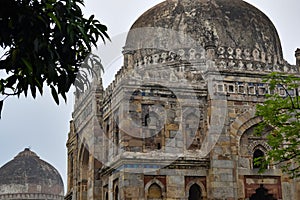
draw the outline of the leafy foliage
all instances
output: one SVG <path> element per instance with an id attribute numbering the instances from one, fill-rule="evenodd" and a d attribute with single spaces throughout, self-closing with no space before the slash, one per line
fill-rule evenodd
<path id="1" fill-rule="evenodd" d="M 5 51 L 4 55 L 0 58 L 0 72 L 6 75 L 0 79 L 0 94 L 7 96 L 24 94 L 27 96 L 29 88 L 34 99 L 38 90 L 43 95 L 43 85 L 46 84 L 51 90 L 52 95 L 56 103 L 59 104 L 59 94 L 66 100 L 66 94 L 72 85 L 79 85 L 77 89 L 82 90 L 83 86 L 87 81 L 85 73 L 80 73 L 80 68 L 91 51 L 93 46 L 97 46 L 99 39 L 105 42 L 105 39 L 109 39 L 106 26 L 100 23 L 93 15 L 88 18 L 84 17 L 82 12 L 80 6 L 84 6 L 83 0 L 0 0 L 0 45 Z M 95 63 L 99 65 L 99 59 L 94 57 L 89 57 L 94 59 Z"/>
<path id="2" fill-rule="evenodd" d="M 270 126 L 273 128 L 267 138 L 268 142 L 272 149 L 268 153 L 265 159 L 257 159 L 256 162 L 264 162 L 262 166 L 271 165 L 279 165 L 283 170 L 293 177 L 300 177 L 300 99 L 298 91 L 300 78 L 292 75 L 286 75 L 278 73 L 271 73 L 266 80 L 269 84 L 271 94 L 268 94 L 266 101 L 262 104 L 257 106 L 257 115 L 263 117 L 263 121 L 258 126 L 257 132 L 261 132 L 265 127 Z M 262 167 L 260 171 L 263 171 Z"/>

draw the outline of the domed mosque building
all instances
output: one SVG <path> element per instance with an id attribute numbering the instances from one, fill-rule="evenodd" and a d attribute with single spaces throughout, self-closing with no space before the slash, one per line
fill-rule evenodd
<path id="1" fill-rule="evenodd" d="M 64 188 L 62 179 L 58 171 L 52 166 L 48 163 L 42 160 L 32 151 L 28 148 L 18 154 L 15 158 L 4 165 L 0 169 L 0 199 L 3 200 L 54 200 L 60 200 L 64 199 Z"/>
<path id="2" fill-rule="evenodd" d="M 265 14 L 253 6 L 241 0 L 166 0 L 143 13 L 131 27 L 123 50 L 124 62 L 111 84 L 104 90 L 101 78 L 94 78 L 90 88 L 81 93 L 77 93 L 67 144 L 68 150 L 68 189 L 66 199 L 86 200 L 91 199 L 114 200 L 180 199 L 193 200 L 248 200 L 277 199 L 291 200 L 300 199 L 300 184 L 297 179 L 292 179 L 283 173 L 278 166 L 267 166 L 265 173 L 258 173 L 259 166 L 253 162 L 255 158 L 265 156 L 270 149 L 265 137 L 271 132 L 267 128 L 259 135 L 255 134 L 255 128 L 262 119 L 254 114 L 256 105 L 263 102 L 266 94 L 273 92 L 263 80 L 265 76 L 272 72 L 283 72 L 289 74 L 298 74 L 300 65 L 300 50 L 296 51 L 296 65 L 291 65 L 284 60 L 279 36 L 273 24 Z M 286 92 L 280 88 L 276 88 L 275 92 L 284 97 Z"/>

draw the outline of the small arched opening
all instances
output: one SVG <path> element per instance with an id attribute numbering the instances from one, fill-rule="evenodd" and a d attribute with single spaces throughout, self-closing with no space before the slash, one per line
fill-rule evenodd
<path id="1" fill-rule="evenodd" d="M 162 190 L 160 186 L 156 183 L 154 183 L 149 187 L 148 192 L 148 199 L 154 200 L 155 199 L 162 199 Z"/>
<path id="2" fill-rule="evenodd" d="M 89 151 L 83 145 L 82 147 L 79 159 L 80 159 L 80 166 L 81 164 L 80 173 L 80 183 L 79 181 L 80 186 L 79 189 L 80 193 L 79 195 L 81 200 L 87 200 L 87 196 L 88 180 L 89 162 Z"/>
<path id="3" fill-rule="evenodd" d="M 105 200 L 108 200 L 108 192 L 106 192 L 105 195 Z"/>
<path id="4" fill-rule="evenodd" d="M 202 199 L 201 190 L 200 186 L 199 185 L 195 183 L 196 184 L 194 184 L 190 187 L 189 192 L 188 200 L 200 200 Z"/>
<path id="5" fill-rule="evenodd" d="M 119 200 L 119 190 L 118 186 L 116 186 L 114 192 L 114 200 Z"/>
<path id="6" fill-rule="evenodd" d="M 261 162 L 256 162 L 257 159 L 264 159 L 265 154 L 264 153 L 262 150 L 258 149 L 256 149 L 253 154 L 253 167 L 254 169 L 258 169 L 264 166 L 263 165 Z"/>
<path id="7" fill-rule="evenodd" d="M 164 184 L 160 181 L 158 179 L 154 178 L 145 185 L 145 200 L 160 200 L 164 199 L 165 192 L 166 192 Z"/>

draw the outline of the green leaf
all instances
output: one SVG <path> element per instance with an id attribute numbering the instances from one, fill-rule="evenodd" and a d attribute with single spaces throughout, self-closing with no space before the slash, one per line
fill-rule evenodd
<path id="1" fill-rule="evenodd" d="M 13 88 L 14 83 L 15 84 L 17 80 L 17 76 L 15 75 L 13 75 L 9 77 L 5 80 L 6 82 L 5 87 L 8 88 Z"/>
<path id="2" fill-rule="evenodd" d="M 76 27 L 78 28 L 83 37 L 83 39 L 85 43 L 85 44 L 90 52 L 91 49 L 90 42 L 86 33 L 84 29 L 82 29 L 84 28 L 80 26 Z"/>
<path id="3" fill-rule="evenodd" d="M 62 92 L 61 95 L 63 98 L 65 102 L 66 104 L 67 102 L 67 100 L 66 93 Z"/>
<path id="4" fill-rule="evenodd" d="M 21 58 L 21 59 L 27 68 L 29 73 L 32 73 L 33 69 L 33 68 L 30 62 L 25 59 L 26 58 Z"/>
<path id="5" fill-rule="evenodd" d="M 56 16 L 52 13 L 48 13 L 47 15 L 53 20 L 58 27 L 61 32 L 61 25 L 59 21 Z"/>
<path id="6" fill-rule="evenodd" d="M 50 88 L 51 86 L 51 92 L 52 96 L 54 99 L 57 105 L 59 105 L 59 100 L 58 95 L 54 86 L 51 85 Z"/>
<path id="7" fill-rule="evenodd" d="M 39 81 L 38 78 L 35 78 L 35 83 L 41 95 L 43 94 L 43 86 L 42 83 L 41 85 L 42 81 Z"/>
<path id="8" fill-rule="evenodd" d="M 32 84 L 30 85 L 31 93 L 33 98 L 36 98 L 36 87 Z"/>
<path id="9" fill-rule="evenodd" d="M 1 115 L 3 107 L 3 100 L 1 100 L 0 103 L 0 118 L 1 120 Z"/>

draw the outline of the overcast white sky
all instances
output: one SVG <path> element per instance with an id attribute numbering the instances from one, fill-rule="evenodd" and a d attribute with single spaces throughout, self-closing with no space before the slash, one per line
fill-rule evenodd
<path id="1" fill-rule="evenodd" d="M 67 134 L 69 130 L 69 121 L 72 119 L 71 114 L 73 107 L 72 93 L 69 97 L 68 103 L 57 106 L 52 99 L 48 92 L 43 97 L 39 97 L 35 100 L 28 98 L 21 97 L 20 99 L 14 98 L 8 98 L 5 102 L 0 123 L 0 167 L 25 148 L 29 147 L 39 155 L 43 159 L 49 162 L 59 170 L 66 185 L 66 146 Z M 121 64 L 121 55 L 122 39 L 126 34 L 133 22 L 145 11 L 163 0 L 111 0 L 107 1 L 91 0 L 86 0 L 84 11 L 87 15 L 94 14 L 102 22 L 108 26 L 110 35 L 112 39 L 112 44 L 100 49 L 106 69 L 105 77 L 112 77 L 112 66 Z M 284 57 L 290 63 L 295 64 L 294 53 L 297 47 L 300 47 L 300 28 L 299 24 L 300 14 L 299 10 L 300 4 L 300 0 L 247 0 L 265 13 L 273 22 L 276 27 L 280 37 L 283 49 Z"/>

